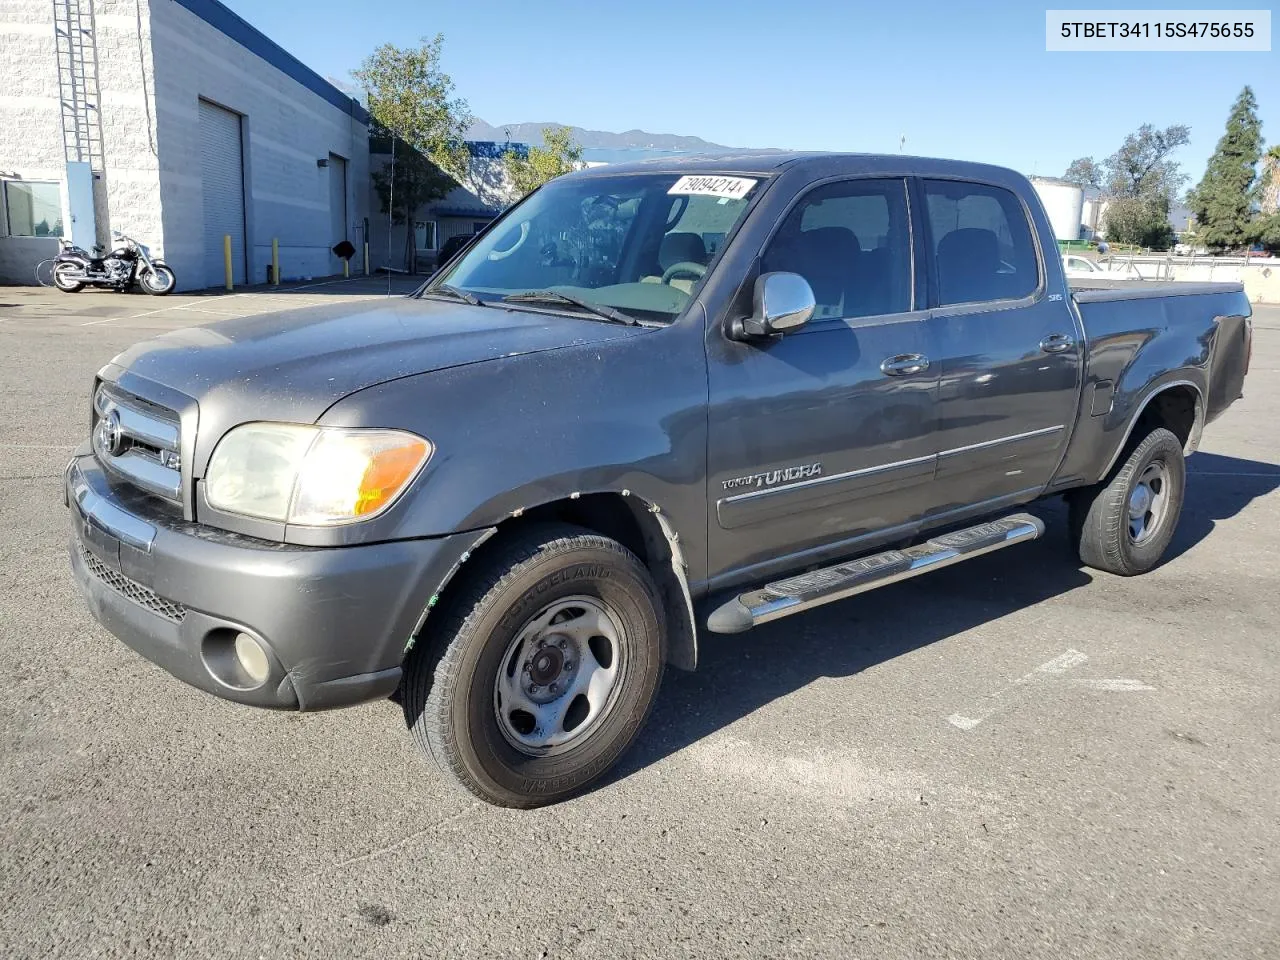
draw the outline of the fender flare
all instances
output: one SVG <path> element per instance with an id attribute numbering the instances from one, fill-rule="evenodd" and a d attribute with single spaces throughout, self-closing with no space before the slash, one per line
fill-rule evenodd
<path id="1" fill-rule="evenodd" d="M 666 559 L 678 596 L 671 596 L 672 592 L 659 583 L 668 614 L 679 609 L 679 618 L 668 616 L 668 661 L 680 670 L 691 671 L 696 668 L 698 651 L 697 628 L 693 600 L 688 578 L 688 566 L 683 554 L 678 531 L 660 505 L 628 489 L 589 491 L 635 501 L 638 512 L 650 516 L 657 526 L 667 553 Z M 582 498 L 582 492 L 574 492 L 564 496 L 554 497 L 528 507 L 517 508 L 504 517 L 475 532 L 475 539 L 433 587 L 432 591 L 404 647 L 404 654 L 408 654 L 424 627 L 431 611 L 448 589 L 462 567 L 491 538 L 502 532 L 503 526 L 521 518 L 530 511 Z M 640 523 L 647 548 L 656 537 Z M 662 558 L 653 556 L 653 563 L 661 562 Z"/>
<path id="2" fill-rule="evenodd" d="M 1133 432 L 1150 403 L 1161 394 L 1173 388 L 1186 386 L 1192 388 L 1195 394 L 1195 406 L 1193 423 L 1183 453 L 1189 456 L 1198 448 L 1204 426 L 1205 408 L 1204 394 L 1200 385 L 1193 381 L 1185 379 L 1179 379 L 1159 383 L 1149 391 L 1140 404 L 1136 406 L 1128 421 L 1121 439 L 1101 473 L 1099 479 L 1105 479 L 1111 472 L 1130 440 Z"/>

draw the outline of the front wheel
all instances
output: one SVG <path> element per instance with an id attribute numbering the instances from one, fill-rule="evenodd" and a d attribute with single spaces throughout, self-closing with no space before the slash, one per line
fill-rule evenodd
<path id="1" fill-rule="evenodd" d="M 139 274 L 139 283 L 148 294 L 158 296 L 166 295 L 172 291 L 176 284 L 176 278 L 172 270 L 163 264 L 156 264 L 151 269 Z"/>
<path id="2" fill-rule="evenodd" d="M 665 641 L 656 588 L 645 566 L 621 544 L 577 527 L 559 525 L 534 528 L 498 548 L 469 578 L 429 625 L 406 661 L 401 701 L 413 739 L 457 784 L 489 803 L 527 809 L 555 802 L 576 793 L 607 771 L 633 741 L 655 701 L 665 659 Z"/>
<path id="3" fill-rule="evenodd" d="M 1181 443 L 1171 431 L 1158 427 L 1131 448 L 1123 463 L 1107 482 L 1074 492 L 1068 499 L 1072 538 L 1082 562 L 1091 567 L 1118 575 L 1129 576 L 1145 573 L 1158 563 L 1176 531 L 1185 495 L 1185 461 Z"/>
<path id="4" fill-rule="evenodd" d="M 85 285 L 80 279 L 83 275 L 83 270 L 81 266 L 72 262 L 63 262 L 55 265 L 52 272 L 52 281 L 60 291 L 71 293 L 81 292 Z"/>

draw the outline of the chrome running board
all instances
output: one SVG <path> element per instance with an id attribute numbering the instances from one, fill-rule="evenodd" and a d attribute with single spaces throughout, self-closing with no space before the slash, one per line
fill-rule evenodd
<path id="1" fill-rule="evenodd" d="M 714 610 L 707 620 L 707 629 L 717 633 L 737 633 L 765 623 L 938 569 L 1021 542 L 1037 539 L 1044 533 L 1044 522 L 1028 514 L 1017 514 L 934 537 L 924 543 L 901 550 L 890 550 L 798 575 L 740 595 Z"/>

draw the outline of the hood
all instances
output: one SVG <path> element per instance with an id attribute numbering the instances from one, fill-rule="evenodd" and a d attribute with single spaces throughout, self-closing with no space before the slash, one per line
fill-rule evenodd
<path id="1" fill-rule="evenodd" d="M 349 301 L 183 329 L 135 345 L 116 357 L 103 374 L 145 395 L 145 382 L 165 386 L 198 402 L 201 448 L 235 424 L 252 420 L 316 421 L 330 405 L 356 391 L 395 379 L 467 364 L 644 334 L 647 328 L 618 326 L 585 318 L 485 307 L 427 299 L 394 298 L 353 304 Z"/>

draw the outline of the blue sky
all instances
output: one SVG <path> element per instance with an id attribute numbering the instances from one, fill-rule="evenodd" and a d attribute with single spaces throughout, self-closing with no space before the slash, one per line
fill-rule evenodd
<path id="1" fill-rule="evenodd" d="M 1141 123 L 1190 125 L 1193 141 L 1177 157 L 1197 180 L 1223 128 L 1229 106 L 1243 85 L 1253 85 L 1268 142 L 1280 141 L 1280 53 L 1046 53 L 1045 8 L 1156 8 L 1158 4 L 1097 2 L 1032 4 L 1008 0 L 979 5 L 934 1 L 867 4 L 851 0 L 628 2 L 562 0 L 447 3 L 383 0 L 356 6 L 339 0 L 222 0 L 320 74 L 343 78 L 379 43 L 409 44 L 440 31 L 445 35 L 444 65 L 475 114 L 493 124 L 552 120 L 615 132 L 631 128 L 697 136 L 727 145 L 891 152 L 905 133 L 907 153 L 996 162 L 1029 173 L 1059 175 L 1077 155 L 1107 156 Z M 1262 2 L 1217 6 L 1265 8 Z"/>

